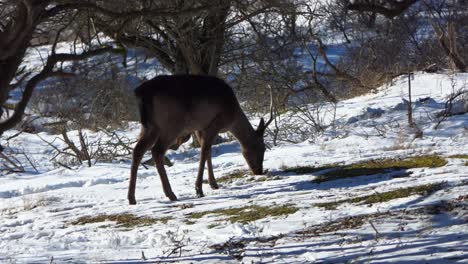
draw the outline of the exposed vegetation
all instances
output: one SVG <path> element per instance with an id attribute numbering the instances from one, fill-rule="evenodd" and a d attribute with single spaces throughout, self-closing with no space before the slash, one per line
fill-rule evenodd
<path id="1" fill-rule="evenodd" d="M 263 182 L 273 180 L 280 180 L 283 178 L 279 176 L 268 175 L 270 176 L 262 176 L 252 175 L 251 177 L 247 179 L 247 181 L 252 182 Z"/>
<path id="2" fill-rule="evenodd" d="M 195 224 L 195 222 L 191 220 L 187 219 L 186 218 L 183 222 L 187 225 L 191 225 Z"/>
<path id="3" fill-rule="evenodd" d="M 23 195 L 22 198 L 23 206 L 23 210 L 26 211 L 32 210 L 38 207 L 44 207 L 56 202 L 60 200 L 58 197 L 49 196 L 45 196 L 39 195 L 40 196 Z"/>
<path id="4" fill-rule="evenodd" d="M 278 176 L 262 176 L 250 175 L 248 171 L 242 170 L 237 170 L 225 175 L 223 175 L 215 180 L 219 183 L 231 183 L 235 181 L 240 179 L 244 179 L 249 182 L 262 182 L 270 180 L 278 180 L 282 178 Z M 208 180 L 204 180 L 203 183 L 208 184 Z"/>
<path id="5" fill-rule="evenodd" d="M 238 170 L 237 170 L 225 175 L 224 175 L 216 179 L 217 182 L 220 183 L 229 183 L 242 178 L 246 177 L 248 175 L 248 171 Z M 202 181 L 206 184 L 209 182 L 206 180 Z"/>
<path id="6" fill-rule="evenodd" d="M 214 210 L 210 211 L 198 212 L 191 214 L 191 218 L 198 219 L 210 214 L 214 214 L 226 216 L 230 222 L 234 223 L 235 222 L 243 223 L 243 224 L 254 221 L 264 218 L 272 216 L 273 217 L 285 215 L 292 214 L 298 211 L 299 209 L 291 205 L 273 206 L 268 207 L 264 206 L 251 205 L 245 207 L 222 209 Z"/>
<path id="7" fill-rule="evenodd" d="M 329 164 L 331 165 L 326 165 L 318 167 L 310 166 L 304 166 L 290 167 L 286 167 L 282 168 L 282 171 L 287 173 L 304 174 L 313 173 L 326 170 L 333 169 L 335 169 L 340 165 L 336 164 Z"/>
<path id="8" fill-rule="evenodd" d="M 212 229 L 220 225 L 219 223 L 212 223 L 207 226 L 208 229 Z"/>
<path id="9" fill-rule="evenodd" d="M 248 173 L 247 171 L 237 170 L 229 174 L 223 176 L 217 179 L 217 182 L 220 183 L 227 183 L 232 182 L 235 180 L 240 179 L 245 177 Z"/>
<path id="10" fill-rule="evenodd" d="M 303 235 L 319 235 L 324 233 L 335 232 L 348 229 L 353 229 L 361 227 L 365 223 L 365 219 L 366 220 L 377 216 L 381 214 L 375 214 L 371 215 L 364 215 L 348 217 L 335 221 L 317 226 L 317 227 L 298 232 L 298 234 Z"/>
<path id="11" fill-rule="evenodd" d="M 447 158 L 450 158 L 464 159 L 468 159 L 468 154 L 454 154 L 456 155 L 452 155 Z"/>
<path id="12" fill-rule="evenodd" d="M 313 182 L 318 183 L 344 178 L 346 178 L 394 172 L 399 171 L 402 173 L 395 176 L 401 177 L 408 176 L 409 173 L 405 171 L 406 169 L 427 167 L 432 168 L 444 166 L 448 163 L 444 158 L 434 155 L 427 155 L 423 156 L 410 157 L 402 159 L 382 159 L 365 161 L 345 166 L 341 166 L 336 164 L 331 164 L 318 167 L 310 166 L 303 166 L 283 168 L 283 172 L 292 172 L 297 174 L 320 173 Z"/>
<path id="13" fill-rule="evenodd" d="M 427 167 L 430 168 L 440 167 L 446 165 L 447 161 L 443 158 L 433 155 L 429 155 L 427 156 L 423 156 L 411 157 L 403 159 L 389 159 L 371 160 L 357 163 L 347 166 L 341 167 L 336 170 L 330 171 L 320 175 L 314 180 L 315 183 L 319 183 L 338 179 L 345 178 L 377 174 L 388 173 L 396 171 L 402 171 L 402 174 L 397 175 L 400 177 L 408 175 L 407 169 Z"/>
<path id="14" fill-rule="evenodd" d="M 137 226 L 143 226 L 152 225 L 159 222 L 165 224 L 172 218 L 168 217 L 156 218 L 148 217 L 142 217 L 136 216 L 132 214 L 120 214 L 108 215 L 102 214 L 104 215 L 91 216 L 87 216 L 81 217 L 70 223 L 73 225 L 83 225 L 87 224 L 105 222 L 109 221 L 116 222 L 117 227 L 122 227 L 129 228 Z"/>
<path id="15" fill-rule="evenodd" d="M 315 206 L 323 208 L 330 210 L 336 209 L 340 205 L 346 203 L 356 203 L 371 204 L 385 202 L 396 199 L 401 198 L 407 197 L 413 195 L 427 195 L 441 189 L 443 185 L 439 183 L 437 184 L 429 184 L 411 187 L 406 188 L 402 188 L 391 191 L 381 193 L 377 193 L 370 195 L 358 197 L 332 202 L 322 203 L 315 204 Z"/>

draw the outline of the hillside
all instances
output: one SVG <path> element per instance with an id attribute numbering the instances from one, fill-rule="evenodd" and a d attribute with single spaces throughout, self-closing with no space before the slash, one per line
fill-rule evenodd
<path id="1" fill-rule="evenodd" d="M 154 167 L 140 167 L 136 193 L 137 206 L 129 206 L 126 197 L 131 160 L 126 158 L 89 167 L 82 166 L 72 170 L 53 166 L 50 159 L 55 151 L 41 139 L 51 142 L 58 136 L 43 132 L 38 135 L 23 133 L 10 141 L 10 145 L 28 154 L 37 168 L 28 168 L 26 173 L 0 175 L 0 263 L 82 263 L 93 262 L 136 263 L 172 262 L 183 263 L 239 263 L 313 263 L 369 262 L 374 263 L 468 263 L 468 114 L 449 116 L 441 122 L 435 115 L 443 110 L 449 94 L 459 89 L 468 89 L 468 74 L 438 74 L 416 73 L 413 82 L 414 119 L 420 132 L 408 128 L 406 110 L 401 98 L 407 98 L 407 78 L 396 79 L 391 86 L 381 87 L 373 93 L 337 103 L 335 118 L 332 111 L 324 111 L 323 121 L 330 126 L 318 137 L 295 144 L 283 143 L 266 152 L 264 166 L 268 171 L 267 175 L 253 176 L 249 175 L 237 141 L 213 146 L 213 166 L 221 189 L 211 190 L 208 184 L 204 184 L 205 198 L 196 198 L 194 187 L 199 151 L 185 146 L 167 155 L 175 165 L 166 169 L 174 191 L 180 201 L 171 202 L 164 196 L 159 178 Z M 131 138 L 138 136 L 139 124 L 131 124 L 131 128 L 118 134 Z M 18 131 L 9 131 L 4 138 L 14 135 Z M 99 136 L 88 131 L 88 138 Z M 76 137 L 76 132 L 69 132 L 71 138 Z M 18 155 L 17 159 L 24 160 L 24 155 Z"/>

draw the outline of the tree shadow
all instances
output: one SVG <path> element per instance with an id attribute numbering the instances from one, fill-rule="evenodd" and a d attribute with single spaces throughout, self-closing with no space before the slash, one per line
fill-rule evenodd
<path id="1" fill-rule="evenodd" d="M 333 241 L 312 243 L 296 243 L 293 245 L 265 248 L 258 247 L 254 248 L 246 248 L 245 257 L 264 257 L 273 256 L 292 257 L 309 252 L 314 254 L 318 257 L 313 263 L 346 263 L 356 261 L 360 262 L 385 263 L 393 262 L 396 263 L 454 263 L 458 261 L 462 261 L 468 259 L 468 244 L 464 243 L 454 246 L 452 242 L 468 241 L 468 234 L 446 234 L 442 235 L 431 235 L 430 237 L 420 238 L 407 243 L 403 242 L 375 241 L 375 244 L 371 246 L 367 245 L 375 238 L 369 235 L 360 245 L 342 243 L 341 239 L 335 238 Z M 463 252 L 463 254 L 455 256 L 444 257 L 444 254 L 455 251 Z M 384 237 L 399 236 L 403 235 L 391 232 L 382 234 Z M 416 230 L 409 233 L 415 236 L 423 230 Z M 361 233 L 346 233 L 351 236 L 356 235 L 362 237 Z M 325 253 L 326 257 L 319 257 Z M 440 257 L 434 257 L 434 255 L 440 255 Z M 429 255 L 432 259 L 427 259 Z M 451 244 L 449 247 L 445 245 Z M 335 245 L 337 247 L 329 247 Z"/>
<path id="2" fill-rule="evenodd" d="M 343 243 L 342 238 L 332 237 L 325 239 L 320 239 L 316 242 L 304 242 L 296 241 L 293 245 L 275 246 L 268 244 L 249 246 L 249 241 L 245 242 L 241 260 L 233 256 L 229 256 L 230 249 L 222 250 L 214 250 L 208 253 L 186 255 L 181 257 L 175 256 L 156 258 L 152 258 L 145 261 L 139 259 L 109 262 L 110 263 L 149 263 L 146 261 L 154 261 L 158 263 L 201 262 L 215 262 L 220 263 L 225 262 L 240 261 L 247 258 L 252 260 L 273 257 L 279 259 L 291 257 L 296 259 L 300 263 L 345 263 L 354 262 L 361 263 L 365 262 L 380 263 L 428 263 L 432 264 L 447 263 L 463 263 L 468 257 L 468 243 L 463 243 L 453 244 L 457 242 L 468 241 L 468 234 L 444 234 L 418 238 L 409 242 L 403 242 L 375 241 L 373 237 L 369 236 L 361 244 L 353 243 Z M 302 262 L 296 258 L 304 253 L 310 253 L 316 257 L 314 261 L 308 262 L 305 258 Z M 402 235 L 395 232 L 381 234 L 387 237 Z M 414 237 L 423 230 L 415 230 L 404 235 L 414 235 Z M 451 252 L 462 252 L 462 254 L 447 256 Z M 352 236 L 362 234 L 346 233 Z M 374 240 L 374 244 L 370 245 L 368 244 Z"/>

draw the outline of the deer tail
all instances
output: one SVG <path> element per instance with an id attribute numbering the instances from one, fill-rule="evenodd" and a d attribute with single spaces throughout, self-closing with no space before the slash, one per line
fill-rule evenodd
<path id="1" fill-rule="evenodd" d="M 145 100 L 145 97 L 137 96 L 138 106 L 140 114 L 140 120 L 143 127 L 148 128 L 148 116 L 147 109 L 150 109 L 149 104 L 152 102 L 148 102 L 146 98 Z"/>

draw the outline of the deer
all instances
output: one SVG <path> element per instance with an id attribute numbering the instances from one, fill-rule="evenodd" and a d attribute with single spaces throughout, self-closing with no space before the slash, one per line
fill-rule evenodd
<path id="1" fill-rule="evenodd" d="M 213 171 L 211 156 L 211 148 L 214 140 L 219 133 L 230 132 L 240 142 L 242 154 L 253 174 L 260 176 L 263 172 L 263 163 L 266 146 L 264 142 L 264 135 L 266 129 L 273 119 L 273 99 L 270 86 L 270 118 L 266 123 L 262 117 L 257 127 L 253 128 L 241 107 L 232 88 L 225 82 L 217 77 L 201 75 L 161 75 L 143 83 L 134 90 L 138 102 L 141 122 L 141 129 L 139 137 L 133 151 L 128 193 L 127 197 L 130 205 L 136 204 L 135 192 L 137 175 L 139 165 L 145 152 L 150 149 L 160 178 L 165 196 L 172 201 L 177 201 L 177 197 L 172 191 L 163 162 L 167 149 L 187 140 L 187 135 L 194 133 L 199 141 L 201 148 L 198 172 L 195 183 L 196 196 L 204 197 L 202 185 L 205 162 L 208 166 L 208 183 L 213 190 L 218 188 Z"/>

